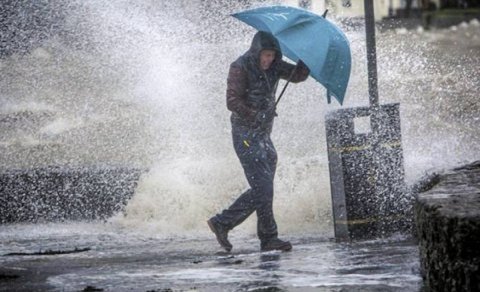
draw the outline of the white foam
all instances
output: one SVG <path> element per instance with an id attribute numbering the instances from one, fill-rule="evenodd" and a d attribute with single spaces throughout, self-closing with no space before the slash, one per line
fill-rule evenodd
<path id="1" fill-rule="evenodd" d="M 4 103 L 0 109 L 1 113 L 8 114 L 28 111 L 35 112 L 48 111 L 52 111 L 52 112 L 56 110 L 53 106 L 43 102 L 39 101 L 35 101 L 29 100 L 31 101 L 12 102 L 14 101 L 6 102 Z"/>
<path id="2" fill-rule="evenodd" d="M 50 60 L 52 56 L 51 55 L 47 50 L 41 47 L 34 49 L 31 54 L 36 58 L 46 60 Z"/>
<path id="3" fill-rule="evenodd" d="M 77 128 L 83 125 L 83 121 L 80 119 L 73 119 L 59 118 L 41 128 L 39 131 L 40 133 L 48 135 L 57 135 L 62 133 L 71 129 Z"/>
<path id="4" fill-rule="evenodd" d="M 404 35 L 408 33 L 408 30 L 405 28 L 399 28 L 395 29 L 395 32 L 400 35 Z"/>
<path id="5" fill-rule="evenodd" d="M 465 29 L 469 27 L 469 24 L 466 22 L 464 21 L 460 23 L 459 26 L 460 28 Z"/>

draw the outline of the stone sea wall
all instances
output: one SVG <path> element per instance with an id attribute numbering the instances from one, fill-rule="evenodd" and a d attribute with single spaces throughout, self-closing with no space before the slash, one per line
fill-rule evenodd
<path id="1" fill-rule="evenodd" d="M 0 172 L 0 223 L 52 221 L 77 220 L 93 220 L 104 219 L 123 209 L 128 201 L 133 195 L 139 178 L 143 171 L 135 168 L 94 166 L 96 167 L 51 167 L 23 169 L 8 169 Z"/>
<path id="2" fill-rule="evenodd" d="M 480 291 L 480 160 L 476 162 L 440 175 L 435 176 L 433 186 L 428 190 L 418 194 L 417 201 L 415 206 L 417 234 L 419 243 L 420 258 L 422 274 L 428 291 Z"/>

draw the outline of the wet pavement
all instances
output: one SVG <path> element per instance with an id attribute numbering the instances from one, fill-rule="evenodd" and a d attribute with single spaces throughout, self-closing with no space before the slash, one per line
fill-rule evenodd
<path id="1" fill-rule="evenodd" d="M 192 236 L 155 237 L 118 229 L 107 224 L 73 224 L 5 225 L 0 228 L 1 248 L 0 291 L 90 291 L 150 291 L 368 291 L 420 291 L 422 282 L 419 271 L 418 248 L 412 241 L 402 236 L 395 236 L 386 239 L 353 243 L 337 243 L 327 237 L 298 235 L 288 238 L 294 245 L 293 252 L 259 252 L 258 240 L 250 235 L 235 235 L 231 238 L 234 248 L 231 254 L 219 254 L 219 249 L 212 235 L 205 233 Z M 73 251 L 87 248 L 91 250 L 55 255 L 5 255 L 11 253 L 23 253 L 28 254 L 49 251 Z"/>

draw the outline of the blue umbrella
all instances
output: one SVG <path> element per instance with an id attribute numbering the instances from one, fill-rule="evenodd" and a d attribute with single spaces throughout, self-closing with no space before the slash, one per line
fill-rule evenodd
<path id="1" fill-rule="evenodd" d="M 233 14 L 232 16 L 261 31 L 269 32 L 277 38 L 281 47 L 282 53 L 295 62 L 302 60 L 310 70 L 310 75 L 327 88 L 327 99 L 330 104 L 332 94 L 341 105 L 343 102 L 350 74 L 351 64 L 351 54 L 348 40 L 339 28 L 323 17 L 303 9 L 286 6 L 269 6 L 248 10 Z"/>

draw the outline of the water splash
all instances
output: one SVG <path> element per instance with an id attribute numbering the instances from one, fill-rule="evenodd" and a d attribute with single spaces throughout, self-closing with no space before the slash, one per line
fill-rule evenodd
<path id="1" fill-rule="evenodd" d="M 116 224 L 133 228 L 141 227 L 162 233 L 194 230 L 205 226 L 204 220 L 228 205 L 247 185 L 231 144 L 229 117 L 225 104 L 225 81 L 229 64 L 248 48 L 254 30 L 230 17 L 230 13 L 257 5 L 268 5 L 279 1 L 237 2 L 229 4 L 215 1 L 88 1 L 55 2 L 63 25 L 35 48 L 21 54 L 13 54 L 0 60 L 0 92 L 2 131 L 0 161 L 4 168 L 50 165 L 94 165 L 98 163 L 130 165 L 151 169 L 141 179 L 136 194 L 123 213 L 111 220 Z M 403 145 L 407 178 L 410 182 L 426 171 L 450 166 L 473 159 L 480 149 L 478 141 L 478 104 L 476 100 L 480 82 L 478 73 L 480 42 L 477 20 L 456 30 L 388 32 L 378 34 L 379 91 L 381 103 L 401 102 Z M 281 232 L 328 232 L 330 225 L 330 195 L 324 124 L 325 112 L 341 107 L 325 103 L 325 89 L 311 79 L 302 84 L 291 86 L 279 107 L 273 137 L 280 157 L 274 206 Z M 351 43 L 353 59 L 352 75 L 345 102 L 345 107 L 362 106 L 368 104 L 364 32 L 345 27 Z M 253 217 L 241 230 L 254 233 L 256 223 Z M 19 115 L 25 118 L 13 126 L 7 121 Z"/>

